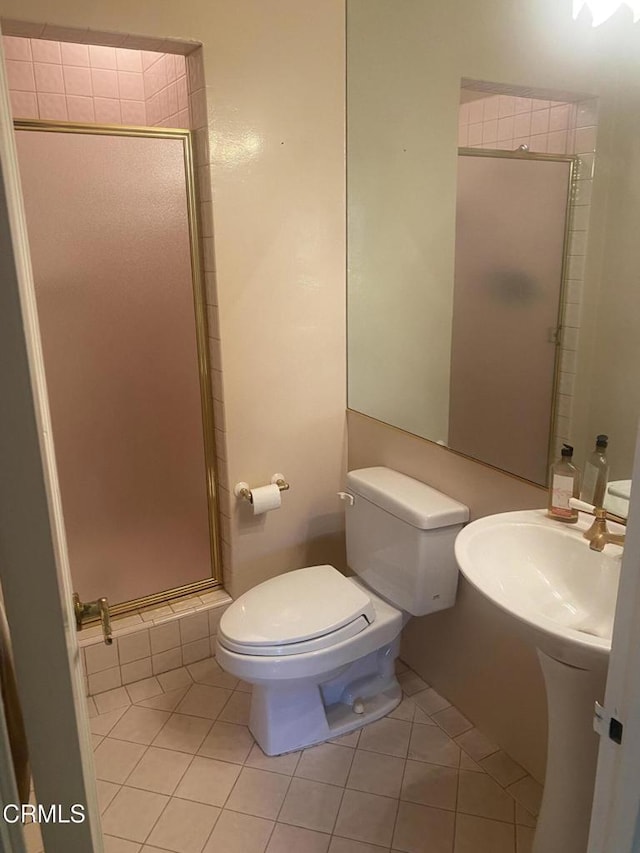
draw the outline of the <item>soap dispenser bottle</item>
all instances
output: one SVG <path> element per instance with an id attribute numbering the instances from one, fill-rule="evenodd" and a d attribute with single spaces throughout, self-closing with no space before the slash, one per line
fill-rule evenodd
<path id="1" fill-rule="evenodd" d="M 608 435 L 601 434 L 596 437 L 596 443 L 594 451 L 590 454 L 586 461 L 580 497 L 584 501 L 600 508 L 603 507 L 609 475 L 609 466 L 606 456 L 608 444 Z"/>
<path id="2" fill-rule="evenodd" d="M 580 473 L 577 467 L 573 465 L 573 447 L 568 444 L 564 444 L 561 451 L 561 457 L 550 468 L 548 512 L 549 517 L 568 523 L 574 523 L 578 521 L 578 510 L 571 507 L 569 503 L 570 498 L 580 496 Z"/>

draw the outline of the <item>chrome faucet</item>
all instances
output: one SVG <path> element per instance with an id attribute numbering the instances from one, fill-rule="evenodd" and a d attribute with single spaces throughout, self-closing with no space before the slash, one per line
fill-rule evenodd
<path id="1" fill-rule="evenodd" d="M 625 542 L 625 535 L 612 533 L 608 528 L 607 524 L 607 520 L 612 520 L 624 525 L 626 525 L 626 521 L 619 517 L 610 515 L 603 507 L 597 507 L 582 501 L 572 497 L 569 501 L 570 506 L 595 517 L 591 526 L 583 534 L 584 538 L 588 540 L 590 549 L 601 552 L 607 544 L 613 544 L 624 546 Z"/>

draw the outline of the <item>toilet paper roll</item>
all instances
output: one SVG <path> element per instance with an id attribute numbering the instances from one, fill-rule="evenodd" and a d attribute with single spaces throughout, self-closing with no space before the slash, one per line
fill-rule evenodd
<path id="1" fill-rule="evenodd" d="M 253 507 L 253 515 L 259 515 L 267 512 L 281 507 L 281 493 L 277 485 L 272 484 L 256 488 L 251 490 Z"/>

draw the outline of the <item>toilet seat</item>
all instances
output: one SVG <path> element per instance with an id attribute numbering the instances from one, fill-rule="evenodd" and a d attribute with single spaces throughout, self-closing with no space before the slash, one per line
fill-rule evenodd
<path id="1" fill-rule="evenodd" d="M 349 578 L 348 582 L 358 587 L 370 596 L 375 610 L 375 620 L 353 637 L 337 642 L 334 635 L 326 648 L 286 655 L 278 654 L 277 647 L 273 647 L 274 655 L 256 655 L 246 649 L 241 653 L 228 649 L 223 643 L 221 633 L 217 634 L 216 657 L 221 666 L 228 672 L 252 684 L 277 684 L 282 685 L 304 679 L 313 679 L 334 671 L 393 642 L 399 636 L 403 623 L 403 617 L 400 611 L 363 586 L 358 579 Z"/>
<path id="2" fill-rule="evenodd" d="M 323 565 L 297 570 L 266 581 L 239 597 L 225 612 L 219 625 L 218 640 L 227 649 L 239 654 L 263 656 L 287 656 L 325 649 L 355 636 L 375 621 L 376 613 L 372 600 L 362 587 L 353 583 L 331 566 Z"/>

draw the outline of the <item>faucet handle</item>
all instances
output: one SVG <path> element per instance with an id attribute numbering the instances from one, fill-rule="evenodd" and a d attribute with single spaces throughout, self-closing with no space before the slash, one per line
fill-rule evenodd
<path id="1" fill-rule="evenodd" d="M 108 601 L 107 597 L 102 597 L 97 600 L 99 614 L 103 633 L 104 641 L 106 645 L 111 645 L 113 642 L 111 627 L 110 613 Z"/>
<path id="2" fill-rule="evenodd" d="M 598 507 L 582 500 L 573 497 L 569 499 L 570 507 L 592 515 L 598 518 L 606 518 L 607 513 L 604 507 Z"/>
<path id="3" fill-rule="evenodd" d="M 109 606 L 107 598 L 103 597 L 91 602 L 82 602 L 78 594 L 73 592 L 73 605 L 77 631 L 81 631 L 85 618 L 95 617 L 99 617 L 103 631 L 104 641 L 106 645 L 111 645 L 113 642 L 111 627 Z"/>
<path id="4" fill-rule="evenodd" d="M 624 535 L 614 534 L 609 531 L 607 527 L 608 512 L 602 506 L 597 507 L 575 498 L 569 498 L 569 505 L 574 508 L 590 514 L 594 516 L 593 524 L 583 533 L 583 537 L 589 542 L 589 547 L 593 550 L 601 552 L 606 544 L 616 544 L 623 545 L 625 540 Z"/>

